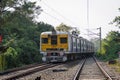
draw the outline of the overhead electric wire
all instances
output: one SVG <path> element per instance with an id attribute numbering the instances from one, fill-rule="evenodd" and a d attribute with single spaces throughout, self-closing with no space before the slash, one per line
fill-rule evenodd
<path id="1" fill-rule="evenodd" d="M 79 25 L 77 25 L 72 21 L 64 16 L 53 8 L 47 4 L 45 3 L 47 2 L 43 1 L 40 0 L 44 5 L 52 11 L 54 12 L 68 22 L 72 23 L 75 27 L 79 27 Z M 89 29 L 89 0 L 87 0 L 87 25 Z M 58 18 L 52 15 L 51 14 L 44 11 L 43 11 L 45 14 L 51 17 L 60 22 L 61 22 L 63 21 Z M 85 32 L 83 31 L 79 31 L 83 33 Z M 88 34 L 89 34 L 89 33 L 88 32 Z"/>
<path id="2" fill-rule="evenodd" d="M 53 16 L 50 14 L 44 11 L 42 12 L 49 16 L 55 19 L 59 22 L 60 22 L 62 21 L 57 18 L 58 17 Z"/>
<path id="3" fill-rule="evenodd" d="M 69 19 L 64 16 L 60 13 L 47 4 L 46 3 L 42 1 L 42 2 L 45 6 L 49 8 L 54 12 L 60 16 L 65 20 L 69 21 L 71 23 L 75 26 L 77 27 L 79 25 L 77 25 Z"/>
<path id="4" fill-rule="evenodd" d="M 75 25 L 72 27 L 77 27 L 78 29 L 79 25 L 77 25 L 72 21 L 64 16 L 56 10 L 50 6 L 44 1 L 46 0 L 42 1 L 40 0 L 42 3 L 54 13 L 56 13 L 56 15 L 58 15 L 62 18 L 68 22 L 69 22 L 73 25 Z M 87 34 L 83 34 L 85 33 L 85 32 L 81 30 L 80 32 L 83 33 L 82 35 L 87 35 L 90 40 L 90 36 L 93 35 L 99 35 L 91 31 L 90 30 L 89 17 L 89 0 L 87 0 L 87 15 L 86 13 L 87 19 L 86 17 L 87 21 L 88 33 Z M 58 21 L 58 22 L 62 22 L 64 21 L 54 15 L 49 13 L 45 11 L 42 12 L 49 16 Z"/>
<path id="5" fill-rule="evenodd" d="M 43 9 L 43 13 L 44 13 L 49 16 L 53 18 L 59 22 L 60 22 L 62 21 L 57 18 L 57 17 L 50 15 L 52 14 L 45 12 Z M 83 32 L 85 31 L 79 31 L 83 34 L 81 35 L 87 35 Z"/>

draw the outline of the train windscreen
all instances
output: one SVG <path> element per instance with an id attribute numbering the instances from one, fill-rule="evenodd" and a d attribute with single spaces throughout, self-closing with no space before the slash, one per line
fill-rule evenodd
<path id="1" fill-rule="evenodd" d="M 47 44 L 48 42 L 48 38 L 42 38 L 42 42 L 43 44 Z"/>
<path id="2" fill-rule="evenodd" d="M 57 45 L 57 35 L 52 35 L 51 38 L 51 44 L 53 45 Z"/>

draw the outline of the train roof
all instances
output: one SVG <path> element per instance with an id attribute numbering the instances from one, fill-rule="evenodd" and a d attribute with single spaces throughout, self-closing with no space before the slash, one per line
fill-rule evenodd
<path id="1" fill-rule="evenodd" d="M 57 31 L 56 30 L 56 34 L 67 34 L 71 35 L 75 36 L 76 35 L 73 35 L 73 34 L 69 32 Z M 47 32 L 42 32 L 41 35 L 52 35 L 52 31 L 45 31 Z M 78 37 L 82 39 L 86 39 L 80 36 L 76 36 Z"/>
<path id="2" fill-rule="evenodd" d="M 56 32 L 55 34 L 66 34 L 74 36 L 75 35 L 70 34 L 70 32 L 57 31 Z M 52 31 L 45 31 L 47 32 L 42 32 L 41 35 L 52 35 L 53 34 Z M 90 43 L 92 43 L 92 42 L 80 36 L 75 36 L 83 40 L 85 40 Z"/>
<path id="3" fill-rule="evenodd" d="M 56 34 L 71 34 L 69 32 L 57 31 L 56 30 Z M 46 32 L 42 32 L 41 35 L 47 34 L 51 35 L 52 33 L 52 31 L 48 31 Z"/>

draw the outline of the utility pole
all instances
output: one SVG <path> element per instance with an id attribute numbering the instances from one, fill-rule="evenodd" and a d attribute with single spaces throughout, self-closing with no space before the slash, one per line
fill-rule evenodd
<path id="1" fill-rule="evenodd" d="M 102 37 L 101 32 L 101 27 L 100 27 L 96 29 L 99 29 L 99 34 L 100 46 L 100 54 L 102 51 L 102 44 L 101 35 Z"/>

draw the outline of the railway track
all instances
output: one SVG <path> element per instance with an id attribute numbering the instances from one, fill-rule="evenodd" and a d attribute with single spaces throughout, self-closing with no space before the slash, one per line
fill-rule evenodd
<path id="1" fill-rule="evenodd" d="M 53 67 L 59 65 L 57 64 L 47 64 L 43 63 L 45 64 L 39 64 L 35 66 L 36 65 L 28 66 L 24 67 L 11 70 L 6 71 L 2 73 L 1 72 L 0 79 L 1 80 L 15 80 L 21 77 L 23 77 L 34 73 L 40 71 Z"/>
<path id="2" fill-rule="evenodd" d="M 44 63 L 40 63 L 42 64 L 34 63 L 36 64 L 32 64 L 24 66 L 11 69 L 6 70 L 2 72 L 0 72 L 0 76 L 12 73 L 18 71 L 23 70 L 34 67 L 40 66 L 46 64 Z"/>
<path id="3" fill-rule="evenodd" d="M 46 80 L 112 80 L 112 79 L 102 68 L 98 63 L 96 59 L 92 58 L 87 58 L 87 59 L 74 62 L 67 63 L 63 64 L 61 66 L 57 66 L 61 64 L 39 64 L 39 66 L 35 66 L 30 68 L 25 68 L 21 70 L 17 71 L 18 70 L 10 72 L 6 74 L 1 75 L 3 76 L 2 78 L 0 75 L 0 80 L 17 80 L 15 79 L 26 80 L 24 79 L 29 80 L 27 79 L 33 80 L 33 79 L 38 80 L 43 80 L 41 79 Z M 34 76 L 34 78 L 32 79 L 31 78 Z M 49 68 L 51 69 L 48 69 Z M 46 69 L 48 70 L 45 70 Z"/>
<path id="4" fill-rule="evenodd" d="M 102 68 L 94 57 L 90 58 L 88 58 L 83 61 L 75 75 L 73 79 L 74 80 L 112 80 L 112 79 L 103 68 Z"/>

